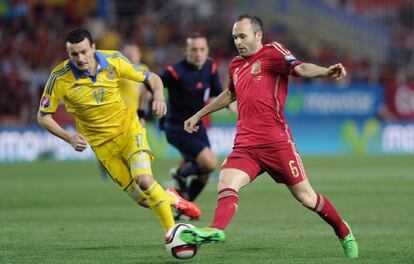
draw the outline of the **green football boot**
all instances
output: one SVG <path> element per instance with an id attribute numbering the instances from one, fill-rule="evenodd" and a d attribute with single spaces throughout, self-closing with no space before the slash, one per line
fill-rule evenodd
<path id="1" fill-rule="evenodd" d="M 224 231 L 216 228 L 206 227 L 203 228 L 194 228 L 186 229 L 181 232 L 180 237 L 183 241 L 189 244 L 194 244 L 199 245 L 209 243 L 225 242 L 225 235 Z"/>
<path id="2" fill-rule="evenodd" d="M 351 259 L 358 258 L 358 245 L 354 236 L 353 235 L 351 230 L 348 224 L 344 220 L 345 225 L 347 226 L 350 231 L 350 232 L 344 239 L 340 239 L 340 241 L 344 251 L 346 257 Z"/>

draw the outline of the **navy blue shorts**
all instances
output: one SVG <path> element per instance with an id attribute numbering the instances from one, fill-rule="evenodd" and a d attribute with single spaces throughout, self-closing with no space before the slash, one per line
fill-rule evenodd
<path id="1" fill-rule="evenodd" d="M 187 132 L 183 129 L 173 128 L 167 128 L 165 129 L 167 141 L 172 145 L 180 152 L 183 157 L 185 161 L 194 161 L 200 152 L 206 147 L 210 148 L 210 144 L 205 128 L 200 127 L 199 131 L 191 134 Z"/>

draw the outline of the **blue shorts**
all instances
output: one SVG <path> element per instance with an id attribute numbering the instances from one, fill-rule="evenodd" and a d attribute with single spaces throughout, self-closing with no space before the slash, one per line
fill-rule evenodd
<path id="1" fill-rule="evenodd" d="M 168 143 L 172 145 L 180 152 L 183 157 L 185 161 L 195 161 L 199 153 L 206 147 L 210 148 L 210 143 L 205 128 L 200 126 L 199 131 L 191 134 L 187 132 L 182 128 L 166 128 L 165 130 Z"/>

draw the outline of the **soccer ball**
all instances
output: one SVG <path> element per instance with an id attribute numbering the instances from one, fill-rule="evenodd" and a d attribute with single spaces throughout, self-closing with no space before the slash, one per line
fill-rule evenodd
<path id="1" fill-rule="evenodd" d="M 197 252 L 197 245 L 188 244 L 180 239 L 180 233 L 184 230 L 190 228 L 194 228 L 194 226 L 190 224 L 178 223 L 169 229 L 166 235 L 165 243 L 167 252 L 174 257 L 178 259 L 187 259 L 191 258 L 195 256 Z"/>

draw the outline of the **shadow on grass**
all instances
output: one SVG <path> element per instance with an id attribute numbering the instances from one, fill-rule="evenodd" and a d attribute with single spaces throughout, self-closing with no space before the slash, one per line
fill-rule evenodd
<path id="1" fill-rule="evenodd" d="M 123 246 L 118 245 L 120 246 L 95 246 L 79 247 L 61 248 L 59 249 L 64 250 L 69 250 L 67 251 L 75 250 L 83 250 L 87 251 L 92 250 L 116 250 L 123 249 L 121 250 L 137 248 L 134 246 L 129 246 L 121 245 Z"/>

